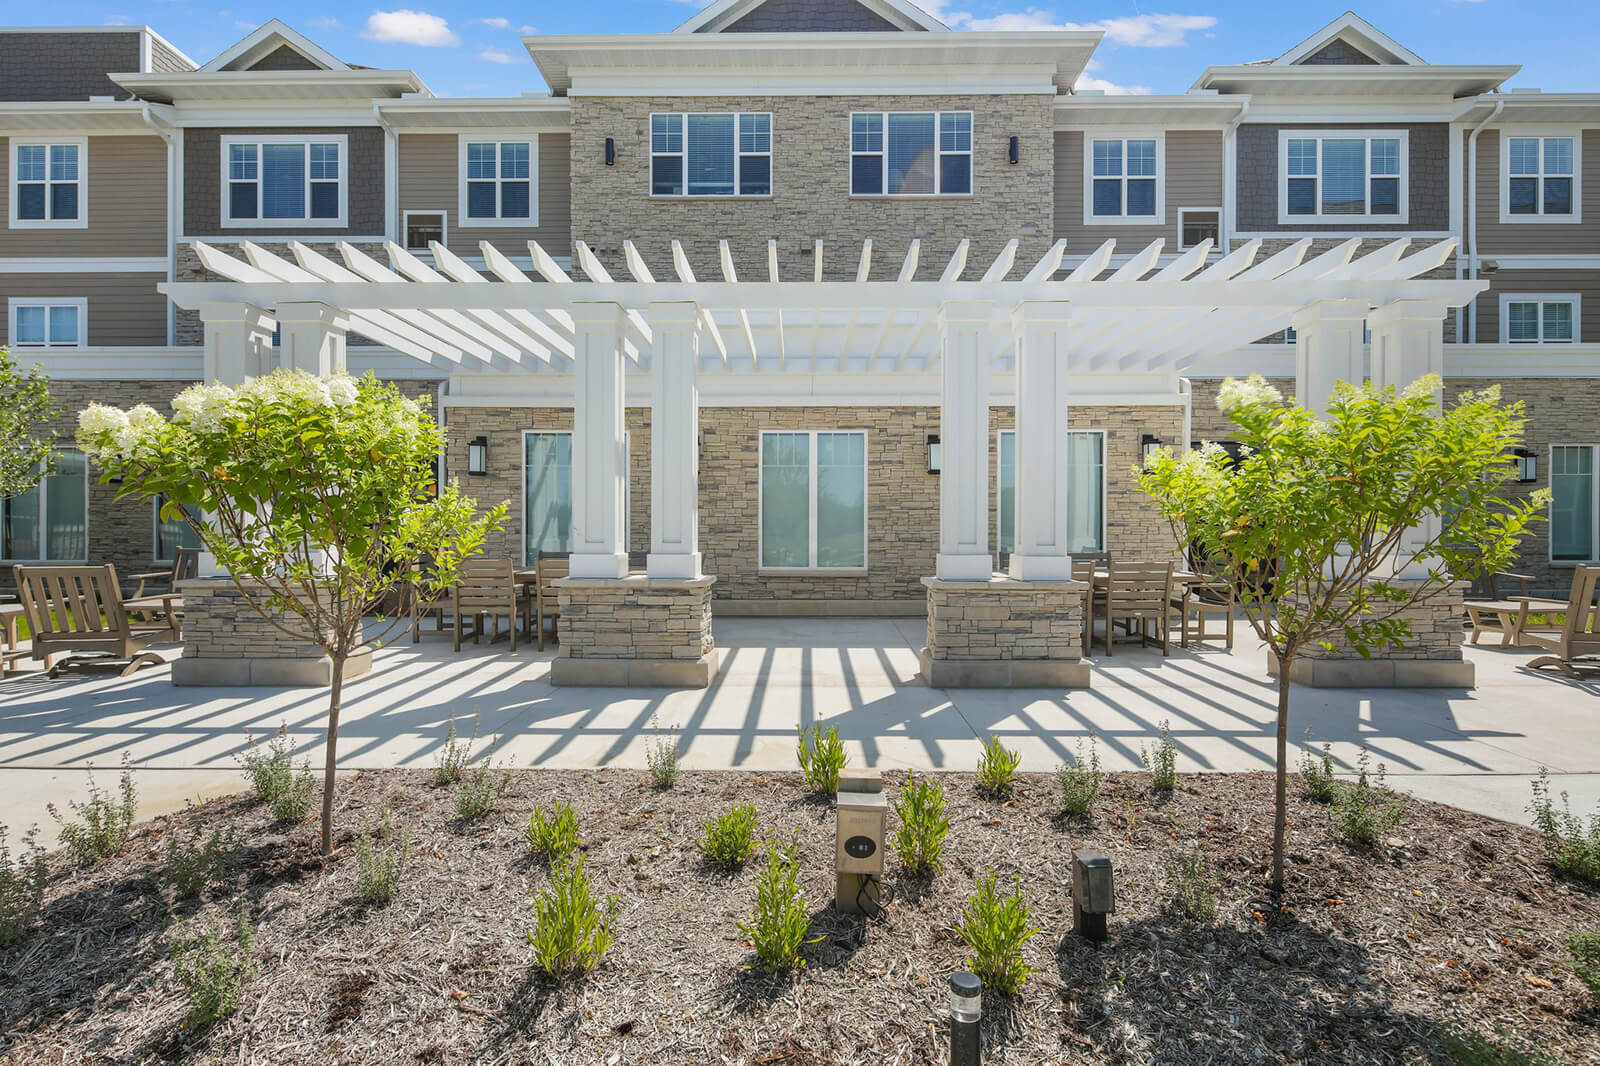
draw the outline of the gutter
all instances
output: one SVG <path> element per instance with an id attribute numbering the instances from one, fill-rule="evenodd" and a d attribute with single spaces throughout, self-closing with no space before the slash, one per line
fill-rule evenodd
<path id="1" fill-rule="evenodd" d="M 374 118 L 385 134 L 385 237 L 389 242 L 399 243 L 398 231 L 400 216 L 398 200 L 398 148 L 397 133 L 389 120 L 382 112 L 380 102 L 374 100 L 372 107 Z"/>
<path id="2" fill-rule="evenodd" d="M 1478 244 L 1477 149 L 1478 136 L 1486 126 L 1495 120 L 1503 111 L 1506 102 L 1503 97 L 1498 99 L 1489 115 L 1470 130 L 1468 137 L 1467 162 L 1467 203 L 1463 221 L 1467 234 L 1468 280 L 1477 280 L 1479 268 Z M 1470 312 L 1472 342 L 1477 342 L 1478 310 L 1475 301 Z"/>
<path id="3" fill-rule="evenodd" d="M 1225 256 L 1231 252 L 1231 236 L 1234 231 L 1237 205 L 1237 179 L 1236 132 L 1250 110 L 1252 98 L 1247 95 L 1243 98 L 1239 112 L 1224 126 L 1224 181 L 1222 217 L 1219 221 L 1219 231 L 1220 253 Z"/>

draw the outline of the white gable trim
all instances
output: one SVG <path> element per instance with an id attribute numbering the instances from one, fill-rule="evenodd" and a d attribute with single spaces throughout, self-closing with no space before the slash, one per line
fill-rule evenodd
<path id="1" fill-rule="evenodd" d="M 1300 62 L 1334 40 L 1341 38 L 1381 63 L 1404 65 L 1427 65 L 1420 57 L 1356 14 L 1348 11 L 1273 61 L 1273 65 L 1292 65 Z"/>
<path id="2" fill-rule="evenodd" d="M 763 4 L 766 0 L 717 0 L 674 29 L 674 33 L 718 32 Z M 903 29 L 936 32 L 950 32 L 947 26 L 908 0 L 855 0 L 863 6 Z"/>
<path id="3" fill-rule="evenodd" d="M 280 45 L 288 46 L 325 70 L 340 71 L 351 70 L 349 66 L 280 20 L 275 17 L 198 69 L 203 72 L 215 72 L 249 66 L 247 60 L 253 61 L 272 52 Z"/>

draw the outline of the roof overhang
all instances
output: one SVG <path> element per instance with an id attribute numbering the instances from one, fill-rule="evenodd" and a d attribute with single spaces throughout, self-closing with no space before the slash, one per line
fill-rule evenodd
<path id="1" fill-rule="evenodd" d="M 247 71 L 164 73 L 121 73 L 109 75 L 112 80 L 142 98 L 167 103 L 247 101 L 257 103 L 276 101 L 348 101 L 398 97 L 407 93 L 427 92 L 425 84 L 412 71 L 354 69 L 331 71 Z"/>
<path id="2" fill-rule="evenodd" d="M 0 136 L 38 131 L 60 134 L 118 134 L 157 133 L 146 117 L 148 112 L 170 123 L 171 110 L 163 105 L 137 100 L 122 101 L 72 102 L 0 102 Z"/>
<path id="3" fill-rule="evenodd" d="M 426 97 L 379 101 L 376 105 L 377 112 L 397 132 L 424 133 L 450 132 L 466 129 L 524 129 L 534 132 L 568 132 L 570 128 L 570 103 L 564 98 L 541 96 L 458 99 Z"/>
<path id="4" fill-rule="evenodd" d="M 1493 91 L 1522 69 L 1518 66 L 1462 66 L 1292 65 L 1251 64 L 1208 67 L 1192 86 L 1197 89 L 1214 89 L 1227 94 L 1313 96 L 1383 96 L 1432 94 L 1449 97 L 1473 96 Z"/>
<path id="5" fill-rule="evenodd" d="M 1066 130 L 1088 127 L 1159 127 L 1165 129 L 1222 129 L 1246 109 L 1247 97 L 1211 94 L 1128 96 L 1091 96 L 1075 94 L 1059 98 L 1054 106 L 1055 129 Z"/>
<path id="6" fill-rule="evenodd" d="M 1600 120 L 1600 93 L 1551 93 L 1512 92 L 1491 94 L 1469 101 L 1463 101 L 1457 120 L 1475 123 L 1489 117 L 1498 105 L 1501 110 L 1495 122 L 1580 123 L 1593 124 Z"/>
<path id="7" fill-rule="evenodd" d="M 1010 93 L 1070 92 L 1103 35 L 1098 31 L 1054 31 L 1050 32 L 871 33 L 759 33 L 526 36 L 522 40 L 555 95 L 786 94 L 828 94 L 862 92 L 956 93 L 971 91 Z"/>

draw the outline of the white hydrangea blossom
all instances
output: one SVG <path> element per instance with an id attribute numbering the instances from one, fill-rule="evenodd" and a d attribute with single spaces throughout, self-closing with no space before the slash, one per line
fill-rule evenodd
<path id="1" fill-rule="evenodd" d="M 129 419 L 127 414 L 115 407 L 98 403 L 92 403 L 78 414 L 78 427 L 84 434 L 96 436 L 108 432 L 113 432 L 128 425 Z"/>
<path id="2" fill-rule="evenodd" d="M 232 389 L 220 384 L 197 384 L 185 389 L 171 402 L 175 412 L 174 421 L 187 426 L 197 433 L 210 433 L 220 428 L 225 417 L 231 413 L 235 395 Z"/>
<path id="3" fill-rule="evenodd" d="M 329 379 L 326 384 L 328 397 L 334 407 L 346 407 L 355 403 L 358 397 L 358 387 L 354 379 L 341 375 Z"/>
<path id="4" fill-rule="evenodd" d="M 1424 375 L 1406 387 L 1403 391 L 1404 396 L 1412 399 L 1431 396 L 1439 392 L 1443 386 L 1442 377 L 1436 373 L 1430 373 Z"/>
<path id="5" fill-rule="evenodd" d="M 253 379 L 238 390 L 239 398 L 269 403 L 300 403 L 321 406 L 333 406 L 328 383 L 308 373 L 280 370 L 269 375 Z"/>
<path id="6" fill-rule="evenodd" d="M 1217 399 L 1217 407 L 1225 413 L 1247 404 L 1276 404 L 1282 401 L 1282 393 L 1259 375 L 1251 375 L 1249 379 L 1242 381 L 1231 378 L 1227 379 L 1220 388 Z"/>

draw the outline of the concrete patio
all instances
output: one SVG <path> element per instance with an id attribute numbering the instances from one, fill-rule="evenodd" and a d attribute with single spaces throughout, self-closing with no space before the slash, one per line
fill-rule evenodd
<path id="1" fill-rule="evenodd" d="M 922 619 L 726 619 L 716 625 L 725 665 L 710 688 L 702 691 L 558 688 L 547 680 L 554 649 L 509 652 L 505 643 L 469 645 L 456 656 L 446 636 L 396 644 L 379 651 L 372 674 L 347 687 L 340 739 L 341 767 L 353 769 L 431 766 L 453 709 L 465 733 L 479 720 L 480 752 L 509 767 L 642 767 L 653 724 L 678 728 L 685 768 L 792 769 L 795 725 L 823 719 L 838 727 L 856 765 L 970 770 L 989 732 L 1021 751 L 1024 771 L 1050 771 L 1093 734 L 1106 770 L 1132 770 L 1163 719 L 1169 722 L 1183 771 L 1257 771 L 1272 767 L 1274 689 L 1265 677 L 1265 653 L 1243 634 L 1237 651 L 1174 649 L 1171 659 L 1130 645 L 1094 659 L 1093 688 L 1076 692 L 929 689 L 917 679 Z M 243 786 L 235 758 L 248 730 L 263 738 L 285 723 L 300 749 L 319 765 L 327 692 L 315 689 L 173 688 L 164 667 L 126 678 L 98 675 L 52 681 L 36 671 L 0 681 L 0 821 L 16 832 L 36 822 L 54 836 L 44 805 L 83 795 L 91 763 L 102 785 L 114 785 L 119 759 L 128 751 L 136 768 L 143 816 Z M 1294 690 L 1291 741 L 1330 741 L 1338 760 L 1351 765 L 1363 742 L 1399 789 L 1495 816 L 1523 822 L 1531 778 L 1545 765 L 1581 812 L 1600 802 L 1600 678 L 1578 681 L 1521 670 L 1534 651 L 1481 646 L 1465 650 L 1478 669 L 1475 690 Z"/>

